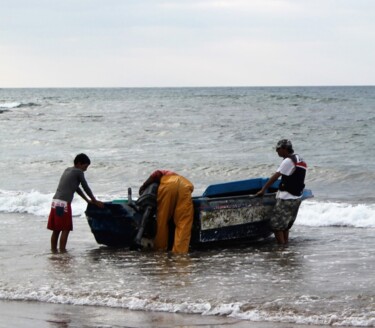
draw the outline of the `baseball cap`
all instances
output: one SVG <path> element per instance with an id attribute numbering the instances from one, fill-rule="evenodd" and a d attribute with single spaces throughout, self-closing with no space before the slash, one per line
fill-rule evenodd
<path id="1" fill-rule="evenodd" d="M 276 146 L 276 150 L 277 150 L 281 148 L 287 149 L 291 149 L 293 148 L 292 145 L 291 141 L 287 139 L 282 139 L 278 141 Z"/>

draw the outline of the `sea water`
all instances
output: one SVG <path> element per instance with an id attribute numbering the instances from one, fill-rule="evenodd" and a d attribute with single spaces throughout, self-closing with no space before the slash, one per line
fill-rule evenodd
<path id="1" fill-rule="evenodd" d="M 332 87 L 234 88 L 35 89 L 0 89 L 0 235 L 0 299 L 91 305 L 132 309 L 230 316 L 243 320 L 284 322 L 344 326 L 375 326 L 375 195 L 372 188 L 375 178 L 375 87 Z M 111 249 L 97 244 L 85 219 L 85 204 L 77 195 L 73 201 L 74 229 L 69 238 L 67 254 L 51 254 L 46 224 L 51 200 L 63 170 L 71 165 L 76 153 L 85 152 L 91 159 L 92 163 L 85 175 L 95 195 L 103 201 L 126 197 L 128 186 L 136 196 L 139 187 L 154 169 L 170 169 L 187 177 L 195 185 L 194 196 L 201 195 L 209 184 L 258 177 L 268 177 L 276 170 L 281 160 L 275 151 L 275 143 L 282 138 L 290 138 L 296 150 L 308 164 L 306 185 L 315 195 L 314 199 L 303 202 L 296 222 L 290 233 L 291 244 L 281 249 L 271 239 L 251 246 L 192 252 L 185 256 L 174 256 L 170 254 Z"/>

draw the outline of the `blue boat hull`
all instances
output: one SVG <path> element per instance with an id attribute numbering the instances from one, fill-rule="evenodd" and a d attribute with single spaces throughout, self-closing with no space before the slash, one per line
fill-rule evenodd
<path id="1" fill-rule="evenodd" d="M 220 244 L 228 246 L 240 243 L 251 243 L 269 237 L 272 233 L 269 227 L 269 221 L 272 215 L 272 211 L 276 201 L 275 197 L 278 185 L 278 181 L 269 189 L 264 197 L 255 197 L 254 195 L 266 183 L 267 179 L 258 178 L 210 185 L 201 197 L 193 197 L 194 211 L 194 219 L 190 247 L 197 248 L 208 247 Z M 134 247 L 136 236 L 142 221 L 142 213 L 128 204 L 125 199 L 105 203 L 105 208 L 101 209 L 91 204 L 87 207 L 86 214 L 88 222 L 97 242 L 101 244 L 113 247 Z M 147 223 L 143 235 L 143 240 L 152 240 L 155 233 L 155 215 Z M 303 199 L 313 197 L 311 190 L 304 190 Z"/>

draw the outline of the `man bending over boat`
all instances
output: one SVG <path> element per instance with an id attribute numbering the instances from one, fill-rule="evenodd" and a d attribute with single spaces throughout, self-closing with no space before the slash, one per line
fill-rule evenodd
<path id="1" fill-rule="evenodd" d="M 289 237 L 289 231 L 293 224 L 297 216 L 298 210 L 301 203 L 301 198 L 303 193 L 305 176 L 306 174 L 307 166 L 302 157 L 294 153 L 292 142 L 286 139 L 281 139 L 276 146 L 276 151 L 283 160 L 276 172 L 274 173 L 263 187 L 256 195 L 263 196 L 267 189 L 281 176 L 281 180 L 278 192 L 276 196 L 276 203 L 273 215 L 270 221 L 271 228 L 273 231 L 276 239 L 279 244 L 287 244 Z"/>
<path id="2" fill-rule="evenodd" d="M 171 171 L 165 170 L 155 170 L 140 188 L 139 193 L 141 195 L 147 186 L 155 182 L 159 183 L 157 198 L 157 229 L 153 247 L 157 250 L 168 250 L 169 231 L 168 222 L 173 218 L 175 226 L 175 232 L 172 253 L 187 253 L 189 249 L 194 212 L 192 199 L 191 197 L 194 187 L 192 183 L 184 177 L 177 174 Z"/>

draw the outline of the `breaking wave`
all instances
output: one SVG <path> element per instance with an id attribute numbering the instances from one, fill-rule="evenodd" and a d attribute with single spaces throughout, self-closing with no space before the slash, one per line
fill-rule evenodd
<path id="1" fill-rule="evenodd" d="M 343 226 L 361 228 L 366 228 L 375 227 L 375 204 L 354 204 L 334 202 L 321 202 L 308 200 L 303 202 L 300 208 L 296 224 L 300 225 L 316 227 L 335 226 Z M 19 191 L 8 191 L 0 190 L 0 212 L 7 213 L 25 213 L 40 216 L 48 216 L 50 209 L 50 204 L 54 194 L 44 194 L 34 190 L 29 192 Z M 74 216 L 83 216 L 86 208 L 86 203 L 78 196 L 74 198 L 72 207 Z M 108 200 L 120 198 L 112 195 L 101 195 L 98 199 Z"/>
<path id="2" fill-rule="evenodd" d="M 10 109 L 26 107 L 31 107 L 40 106 L 39 104 L 31 102 L 30 103 L 12 102 L 2 102 L 4 103 L 0 103 L 0 109 Z"/>

